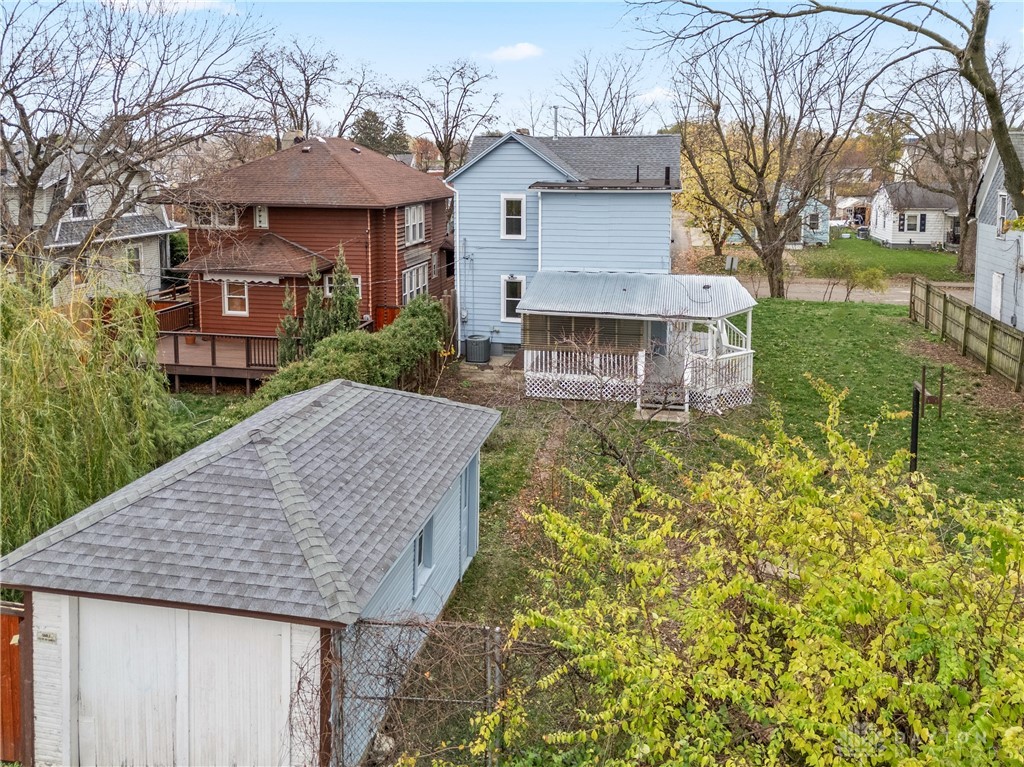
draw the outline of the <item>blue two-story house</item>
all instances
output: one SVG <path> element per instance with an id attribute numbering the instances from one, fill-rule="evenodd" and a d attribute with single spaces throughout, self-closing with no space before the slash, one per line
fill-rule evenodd
<path id="1" fill-rule="evenodd" d="M 447 179 L 455 191 L 456 288 L 459 302 L 458 338 L 464 350 L 467 339 L 487 338 L 495 355 L 523 351 L 527 395 L 583 399 L 642 400 L 672 392 L 672 398 L 687 403 L 694 397 L 683 395 L 683 377 L 689 382 L 697 373 L 691 364 L 684 375 L 683 353 L 741 351 L 749 358 L 749 325 L 733 334 L 717 324 L 728 316 L 748 312 L 754 301 L 733 278 L 697 278 L 671 274 L 671 229 L 672 193 L 679 191 L 679 136 L 537 137 L 513 133 L 498 137 L 479 137 L 472 143 L 467 162 Z M 655 367 L 677 384 L 653 394 Z M 677 361 L 669 377 L 665 360 Z"/>

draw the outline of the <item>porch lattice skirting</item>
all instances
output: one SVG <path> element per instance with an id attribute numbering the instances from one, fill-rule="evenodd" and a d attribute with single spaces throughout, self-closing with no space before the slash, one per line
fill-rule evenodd
<path id="1" fill-rule="evenodd" d="M 751 404 L 753 400 L 753 354 L 749 351 L 731 354 L 715 359 L 693 357 L 687 384 L 680 381 L 658 381 L 649 373 L 651 365 L 645 353 L 612 353 L 571 350 L 537 350 L 525 349 L 524 354 L 524 375 L 526 396 L 542 398 L 620 402 L 636 402 L 639 406 L 662 407 L 682 407 L 686 405 L 702 412 L 720 412 Z"/>

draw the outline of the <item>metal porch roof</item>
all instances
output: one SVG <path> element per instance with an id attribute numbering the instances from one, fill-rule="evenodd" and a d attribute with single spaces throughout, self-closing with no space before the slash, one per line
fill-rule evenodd
<path id="1" fill-rule="evenodd" d="M 718 319 L 744 312 L 756 305 L 756 301 L 737 279 L 732 276 L 656 274 L 623 272 L 541 271 L 528 281 L 525 294 L 518 307 L 519 314 L 590 316 L 642 319 Z"/>

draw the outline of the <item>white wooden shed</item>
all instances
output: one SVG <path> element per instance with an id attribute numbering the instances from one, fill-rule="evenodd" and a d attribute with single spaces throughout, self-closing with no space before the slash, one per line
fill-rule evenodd
<path id="1" fill-rule="evenodd" d="M 5 586 L 26 591 L 26 615 L 31 637 L 22 674 L 34 700 L 28 741 L 37 765 L 257 765 L 356 764 L 373 733 L 345 743 L 345 754 L 332 754 L 321 724 L 331 723 L 349 701 L 332 701 L 333 689 L 319 671 L 332 641 L 343 642 L 344 629 L 363 619 L 436 617 L 475 553 L 478 539 L 479 449 L 499 418 L 497 411 L 403 392 L 336 381 L 287 398 L 118 491 L 1 559 Z"/>
<path id="2" fill-rule="evenodd" d="M 720 411 L 752 403 L 753 391 L 752 309 L 757 302 L 735 277 L 723 276 L 590 271 L 541 271 L 533 278 L 517 308 L 523 319 L 524 376 L 527 396 L 552 398 L 636 402 L 638 408 L 651 407 Z"/>

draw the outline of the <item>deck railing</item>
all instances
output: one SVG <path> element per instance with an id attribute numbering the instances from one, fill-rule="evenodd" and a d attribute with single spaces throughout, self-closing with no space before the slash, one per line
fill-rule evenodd
<path id="1" fill-rule="evenodd" d="M 193 305 L 190 303 L 183 303 L 157 310 L 156 314 L 158 322 L 158 326 L 161 333 L 179 331 L 185 328 L 190 327 L 193 323 Z"/>
<path id="2" fill-rule="evenodd" d="M 199 333 L 194 331 L 161 332 L 162 337 L 172 338 L 172 358 L 163 364 L 198 366 L 229 369 L 234 368 L 275 370 L 278 366 L 279 342 L 277 336 L 261 336 Z M 193 343 L 188 342 L 189 338 L 198 339 Z"/>
<path id="3" fill-rule="evenodd" d="M 527 395 L 563 399 L 604 400 L 628 402 L 635 400 L 644 374 L 644 352 L 615 352 L 570 348 L 566 349 L 524 349 L 524 375 Z"/>

